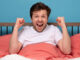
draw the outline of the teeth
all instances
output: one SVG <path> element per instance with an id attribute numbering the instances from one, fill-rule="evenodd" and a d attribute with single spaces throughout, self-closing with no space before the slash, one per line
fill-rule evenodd
<path id="1" fill-rule="evenodd" d="M 38 23 L 38 25 L 44 25 L 42 23 Z"/>
<path id="2" fill-rule="evenodd" d="M 42 25 L 42 23 L 37 23 L 40 25 Z"/>
<path id="3" fill-rule="evenodd" d="M 41 24 L 36 24 L 40 27 L 43 26 L 42 22 Z"/>

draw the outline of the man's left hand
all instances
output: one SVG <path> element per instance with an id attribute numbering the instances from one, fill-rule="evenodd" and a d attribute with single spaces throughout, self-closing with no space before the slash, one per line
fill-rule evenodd
<path id="1" fill-rule="evenodd" d="M 64 17 L 58 17 L 56 20 L 59 26 L 64 27 L 65 25 Z"/>

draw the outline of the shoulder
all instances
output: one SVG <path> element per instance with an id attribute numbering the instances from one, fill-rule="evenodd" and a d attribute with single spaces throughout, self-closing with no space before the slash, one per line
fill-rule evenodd
<path id="1" fill-rule="evenodd" d="M 25 32 L 26 31 L 30 30 L 32 26 L 25 26 L 22 28 Z"/>
<path id="2" fill-rule="evenodd" d="M 21 33 L 26 33 L 30 28 L 30 26 L 23 26 L 23 28 L 18 32 Z"/>
<path id="3" fill-rule="evenodd" d="M 24 26 L 23 29 L 26 30 L 24 29 L 28 29 L 32 26 Z"/>
<path id="4" fill-rule="evenodd" d="M 57 26 L 53 25 L 49 25 L 50 28 L 55 30 L 59 29 Z"/>

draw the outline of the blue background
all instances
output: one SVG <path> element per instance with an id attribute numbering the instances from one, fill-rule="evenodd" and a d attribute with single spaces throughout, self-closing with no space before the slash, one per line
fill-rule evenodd
<path id="1" fill-rule="evenodd" d="M 15 22 L 17 17 L 21 17 L 22 18 L 23 17 L 26 21 L 27 22 L 31 22 L 30 16 L 29 13 L 30 8 L 34 3 L 38 2 L 42 2 L 49 6 L 51 9 L 52 10 L 49 18 L 48 22 L 56 22 L 56 18 L 59 16 L 64 16 L 65 17 L 65 21 L 68 22 L 80 22 L 80 0 L 0 0 L 0 22 Z"/>
<path id="2" fill-rule="evenodd" d="M 56 22 L 56 18 L 59 16 L 61 16 L 65 17 L 65 22 L 80 22 L 80 0 L 0 0 L 0 22 L 16 22 L 16 19 L 17 17 L 24 18 L 26 22 L 31 22 L 29 11 L 30 11 L 30 7 L 35 3 L 38 2 L 42 2 L 47 5 L 51 8 L 51 12 L 50 16 L 48 20 L 48 22 Z M 76 29 L 77 31 L 77 27 L 75 27 L 74 30 L 74 34 L 78 33 L 77 32 Z M 69 29 L 69 33 L 71 36 L 71 27 L 67 28 Z M 4 33 L 5 33 L 4 29 L 5 31 L 5 26 L 2 31 L 4 31 Z"/>

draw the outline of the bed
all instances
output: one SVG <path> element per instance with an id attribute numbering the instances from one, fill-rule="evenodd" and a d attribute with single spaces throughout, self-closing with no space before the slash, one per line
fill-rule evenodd
<path id="1" fill-rule="evenodd" d="M 66 26 L 68 28 L 70 26 L 71 27 L 71 36 L 74 36 L 71 38 L 74 41 L 72 42 L 72 48 L 73 48 L 73 56 L 75 56 L 75 57 L 80 57 L 80 52 L 79 51 L 80 51 L 80 48 L 79 47 L 80 47 L 80 34 L 79 33 L 80 33 L 80 23 L 77 22 L 77 23 L 66 23 Z M 8 35 L 8 34 L 11 34 L 13 30 L 14 26 L 15 23 L 0 23 L 0 38 L 1 38 L 0 40 L 2 39 L 2 40 L 4 40 L 4 43 L 6 40 L 9 40 L 9 39 L 11 35 Z M 74 27 L 77 27 L 77 30 L 76 30 L 77 33 L 76 34 L 78 34 L 78 36 L 76 35 L 77 38 L 75 38 L 75 36 L 72 35 L 75 35 L 74 33 Z M 4 26 L 7 28 L 5 29 L 6 31 L 5 32 L 7 33 L 4 35 L 2 30 Z M 5 49 L 7 50 L 9 47 L 7 47 L 5 48 L 5 46 L 8 46 L 9 44 L 8 42 L 7 44 L 3 45 L 4 46 L 4 51 Z M 57 23 L 48 23 L 50 25 L 52 24 L 52 25 L 55 25 L 58 26 Z M 24 24 L 24 27 L 25 25 L 32 25 L 32 23 L 26 23 Z M 9 33 L 9 29 L 10 25 L 12 30 L 11 33 Z M 25 53 L 25 50 L 26 48 L 23 49 L 23 51 L 20 54 L 22 54 L 24 52 Z M 80 59 L 80 58 L 76 58 L 76 59 L 74 58 L 74 59 L 72 59 L 72 60 L 77 60 Z M 6 40 L 4 40 L 5 37 L 4 36 L 8 35 L 7 37 Z M 33 46 L 33 49 L 34 47 L 39 47 L 40 45 L 38 46 L 37 44 L 36 46 Z M 2 58 L 4 55 L 7 55 L 8 53 L 6 53 L 5 54 L 3 53 Z M 65 60 L 65 59 L 59 58 L 59 60 Z M 74 50 L 75 48 L 78 47 L 78 49 L 77 50 Z M 43 47 L 43 50 L 44 48 L 48 50 L 48 48 Z M 67 57 L 70 57 L 71 58 L 71 55 L 69 55 Z M 77 53 L 79 53 L 79 55 L 76 55 Z M 78 51 L 78 52 L 74 52 L 74 51 Z M 1 46 L 0 46 L 0 49 L 1 49 Z M 56 58 L 53 59 L 56 60 Z M 78 42 L 76 42 L 77 40 Z M 3 36 L 3 38 L 2 37 Z M 74 45 L 74 44 L 76 44 Z M 0 51 L 0 52 L 2 52 Z M 70 29 L 69 29 L 70 30 Z M 49 50 L 50 51 L 50 50 Z M 41 51 L 40 51 L 41 52 Z M 57 52 L 58 53 L 58 52 Z M 56 54 L 56 53 L 55 54 Z M 62 54 L 62 53 L 61 53 Z M 43 59 L 44 60 L 44 59 Z M 70 60 L 71 60 L 71 59 Z"/>
<path id="2" fill-rule="evenodd" d="M 10 33 L 9 32 L 8 30 L 10 29 L 8 29 L 10 25 L 12 27 L 12 31 L 13 31 L 14 25 L 16 23 L 0 23 L 0 35 L 3 35 L 2 32 L 3 34 L 2 29 L 5 25 L 6 29 L 6 34 Z M 78 23 L 66 23 L 67 28 L 68 27 L 71 27 L 71 35 L 75 34 L 74 33 L 74 31 L 73 31 L 75 26 L 76 28 L 77 26 L 77 31 L 75 32 L 79 33 L 80 31 L 80 23 L 76 22 Z M 49 25 L 53 24 L 51 25 L 56 25 L 57 27 L 57 23 L 48 23 Z M 24 26 L 27 25 L 32 25 L 32 23 L 25 23 Z M 11 33 L 12 33 L 12 32 L 11 31 Z"/>

